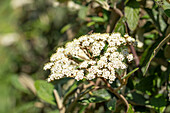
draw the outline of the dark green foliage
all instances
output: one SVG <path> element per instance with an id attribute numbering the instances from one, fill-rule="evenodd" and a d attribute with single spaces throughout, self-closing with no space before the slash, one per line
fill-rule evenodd
<path id="1" fill-rule="evenodd" d="M 166 0 L 97 0 L 14 0 L 1 0 L 0 3 L 0 82 L 0 113 L 59 113 L 64 107 L 68 112 L 85 113 L 109 113 L 114 112 L 118 113 L 122 112 L 133 113 L 135 112 L 170 113 L 170 87 L 169 83 L 170 79 L 170 54 L 169 50 L 170 42 L 170 23 L 169 19 L 170 15 L 170 3 Z M 118 90 L 117 93 L 123 95 L 130 105 L 128 111 L 127 108 L 120 98 L 109 89 L 100 78 L 92 81 L 83 80 L 78 82 L 70 78 L 65 78 L 48 83 L 46 80 L 51 72 L 47 71 L 43 71 L 44 64 L 49 61 L 49 57 L 56 51 L 56 48 L 62 46 L 73 39 L 83 35 L 94 33 L 111 33 L 112 31 L 119 32 L 123 35 L 127 33 L 138 41 L 138 46 L 134 47 L 140 62 L 139 67 L 135 61 L 129 63 L 126 75 L 122 76 L 124 71 L 117 70 L 122 81 L 128 78 L 127 84 Z M 118 88 L 121 84 L 117 78 L 111 85 L 114 89 Z M 82 62 L 82 59 L 74 57 L 73 59 L 77 62 Z M 106 44 L 101 54 L 106 52 L 108 44 Z M 57 98 L 53 91 L 56 90 L 59 97 Z M 58 104 L 61 104 L 62 108 L 60 109 Z M 99 55 L 96 59 L 101 59 Z M 93 55 L 92 54 L 89 50 L 89 55 Z M 132 52 L 129 46 L 128 50 Z"/>

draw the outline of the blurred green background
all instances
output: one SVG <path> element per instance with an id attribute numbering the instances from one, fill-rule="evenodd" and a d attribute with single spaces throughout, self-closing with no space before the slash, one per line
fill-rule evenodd
<path id="1" fill-rule="evenodd" d="M 125 27 L 121 25 L 127 20 L 130 30 L 129 34 L 137 39 L 138 43 L 136 50 L 140 60 L 140 66 L 143 67 L 148 62 L 153 50 L 159 43 L 164 38 L 169 34 L 170 30 L 169 24 L 170 24 L 169 12 L 170 6 L 168 2 L 164 1 L 162 5 L 159 0 L 138 0 L 138 5 L 135 4 L 136 8 L 131 14 L 138 13 L 136 18 L 128 18 L 132 16 L 126 15 L 129 7 L 133 8 L 130 4 L 131 0 L 85 0 L 10 0 L 1 0 L 0 3 L 0 113 L 47 113 L 58 112 L 57 107 L 54 105 L 49 104 L 40 99 L 35 88 L 34 83 L 37 80 L 45 80 L 48 76 L 49 72 L 43 71 L 43 65 L 49 61 L 49 57 L 54 53 L 57 47 L 62 45 L 66 42 L 78 37 L 89 33 L 90 32 L 98 32 L 102 33 L 107 32 L 118 31 L 124 34 L 125 32 Z M 170 56 L 170 42 L 166 42 L 151 63 L 147 76 L 143 77 L 142 73 L 137 73 L 130 78 L 127 88 L 128 91 L 135 89 L 141 92 L 132 99 L 136 102 L 141 104 L 142 109 L 139 106 L 135 107 L 135 111 L 142 112 L 170 112 L 169 97 L 170 90 L 169 86 L 170 82 L 169 74 L 170 70 L 170 66 L 169 62 Z M 125 15 L 126 19 L 120 19 L 119 15 L 113 11 L 108 10 L 108 7 L 113 7 L 115 3 L 119 9 L 123 10 L 123 7 L 127 8 Z M 63 89 L 63 84 L 67 83 L 68 79 L 64 79 L 60 82 Z M 136 67 L 134 64 L 130 66 L 130 70 Z M 61 95 L 63 95 L 67 89 L 65 88 Z M 154 103 L 156 98 L 156 102 L 160 101 L 160 104 Z M 98 112 L 105 112 L 101 108 Z M 153 107 L 146 107 L 146 105 L 151 106 Z M 148 80 L 147 83 L 142 82 Z M 56 88 L 60 88 L 59 84 Z M 132 95 L 128 98 L 133 97 L 133 93 Z M 93 110 L 88 112 L 94 112 Z"/>

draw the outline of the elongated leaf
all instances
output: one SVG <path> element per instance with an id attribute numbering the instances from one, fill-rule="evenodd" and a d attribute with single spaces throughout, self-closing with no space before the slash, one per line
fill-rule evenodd
<path id="1" fill-rule="evenodd" d="M 152 54 L 148 62 L 145 67 L 144 74 L 145 75 L 148 69 L 151 62 L 155 56 L 161 48 L 166 42 L 170 40 L 170 34 L 168 34 L 168 36 L 164 38 L 154 50 L 152 53 Z"/>
<path id="2" fill-rule="evenodd" d="M 69 88 L 64 97 L 64 102 L 65 102 L 69 95 L 74 94 L 74 93 L 76 90 L 78 86 L 77 81 L 75 81 Z"/>
<path id="3" fill-rule="evenodd" d="M 122 79 L 124 79 L 130 76 L 140 68 L 136 68 L 130 72 L 126 75 L 121 78 Z"/>
<path id="4" fill-rule="evenodd" d="M 138 24 L 139 18 L 140 5 L 139 4 L 136 0 L 130 0 L 125 7 L 125 17 L 127 18 L 127 22 L 130 29 L 130 30 L 134 31 L 136 28 Z"/>
<path id="5" fill-rule="evenodd" d="M 106 20 L 104 18 L 100 17 L 92 17 L 92 19 L 91 17 L 92 21 L 97 22 L 105 22 Z"/>
<path id="6" fill-rule="evenodd" d="M 112 111 L 115 111 L 116 109 L 116 103 L 117 101 L 115 97 L 114 98 L 110 100 L 107 104 L 107 108 Z"/>
<path id="7" fill-rule="evenodd" d="M 68 24 L 66 25 L 62 28 L 60 32 L 63 33 L 67 31 L 71 26 L 71 24 Z"/>
<path id="8" fill-rule="evenodd" d="M 47 83 L 46 81 L 41 80 L 37 80 L 35 83 L 35 88 L 36 86 L 37 93 L 40 98 L 46 102 L 50 103 L 51 104 L 56 105 L 55 100 L 55 96 L 54 98 L 53 91 L 54 87 L 51 83 Z"/>

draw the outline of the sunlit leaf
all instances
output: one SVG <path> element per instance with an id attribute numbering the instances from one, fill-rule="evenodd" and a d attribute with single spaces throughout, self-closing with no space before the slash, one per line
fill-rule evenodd
<path id="1" fill-rule="evenodd" d="M 134 113 L 133 109 L 132 108 L 131 104 L 129 104 L 129 108 L 127 112 L 128 113 Z"/>
<path id="2" fill-rule="evenodd" d="M 105 22 L 105 19 L 101 17 L 91 17 L 92 21 L 97 22 Z"/>
<path id="3" fill-rule="evenodd" d="M 61 33 L 63 33 L 67 31 L 71 26 L 71 24 L 69 24 L 65 25 L 61 30 Z"/>
<path id="4" fill-rule="evenodd" d="M 136 28 L 138 24 L 139 18 L 140 5 L 139 4 L 136 0 L 131 0 L 126 4 L 125 9 L 125 17 L 127 18 L 127 22 L 130 29 L 130 30 L 134 31 Z"/>
<path id="5" fill-rule="evenodd" d="M 55 100 L 55 98 L 53 94 L 54 86 L 50 83 L 49 83 L 46 81 L 41 80 L 37 80 L 35 83 L 35 88 L 36 86 L 37 93 L 40 98 L 46 102 L 50 103 L 51 104 L 56 105 Z"/>

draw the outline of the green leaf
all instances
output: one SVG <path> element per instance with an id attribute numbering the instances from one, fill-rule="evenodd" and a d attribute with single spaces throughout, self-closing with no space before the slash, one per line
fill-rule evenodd
<path id="1" fill-rule="evenodd" d="M 55 98 L 53 94 L 54 86 L 50 83 L 47 82 L 43 80 L 38 80 L 35 82 L 35 86 L 37 91 L 38 97 L 39 97 L 46 102 L 50 103 L 51 104 L 56 105 L 55 100 Z"/>
<path id="2" fill-rule="evenodd" d="M 78 82 L 76 80 L 69 88 L 64 97 L 64 101 L 62 102 L 65 102 L 68 96 L 74 93 L 76 90 L 78 86 Z"/>
<path id="3" fill-rule="evenodd" d="M 13 86 L 17 89 L 26 93 L 30 92 L 29 91 L 29 90 L 24 87 L 23 86 L 19 81 L 18 79 L 19 79 L 17 75 L 12 75 L 11 78 L 11 82 Z"/>
<path id="4" fill-rule="evenodd" d="M 144 75 L 145 75 L 148 69 L 151 62 L 161 48 L 164 44 L 170 40 L 170 34 L 168 34 L 168 36 L 164 38 L 154 50 L 152 53 L 152 54 L 149 59 L 149 60 L 144 68 Z"/>
<path id="5" fill-rule="evenodd" d="M 79 62 L 83 62 L 84 60 L 76 57 L 72 57 L 75 61 Z"/>
<path id="6" fill-rule="evenodd" d="M 122 34 L 120 35 L 124 35 L 125 33 L 125 28 L 126 30 L 125 25 L 125 21 L 126 21 L 125 17 L 121 17 L 115 26 L 114 31 L 114 32 L 118 32 Z"/>
<path id="7" fill-rule="evenodd" d="M 134 72 L 135 72 L 140 68 L 136 68 L 130 72 L 126 75 L 121 78 L 122 79 L 124 79 L 131 76 Z"/>
<path id="8" fill-rule="evenodd" d="M 105 10 L 109 10 L 110 7 L 108 3 L 104 0 L 94 0 L 101 5 L 101 7 L 105 9 Z"/>
<path id="9" fill-rule="evenodd" d="M 110 100 L 107 104 L 107 108 L 112 111 L 115 111 L 116 109 L 116 103 L 117 101 L 115 97 L 114 98 Z"/>
<path id="10" fill-rule="evenodd" d="M 132 101 L 140 105 L 145 105 L 145 100 L 144 96 L 138 93 L 134 92 L 132 94 L 132 99 L 133 97 Z"/>
<path id="11" fill-rule="evenodd" d="M 166 101 L 164 97 L 160 95 L 158 95 L 156 96 L 151 98 L 150 100 L 150 104 L 155 107 L 159 107 L 166 106 Z"/>
<path id="12" fill-rule="evenodd" d="M 135 88 L 138 90 L 142 91 L 143 92 L 148 91 L 152 91 L 153 85 L 153 80 L 155 76 L 148 76 L 144 78 L 137 84 L 136 84 Z"/>
<path id="13" fill-rule="evenodd" d="M 162 6 L 164 10 L 164 12 L 169 18 L 170 16 L 170 3 L 169 3 L 165 0 L 164 1 L 164 2 Z"/>
<path id="14" fill-rule="evenodd" d="M 15 108 L 14 113 L 30 113 L 33 112 L 31 113 L 35 112 L 33 113 L 38 112 L 39 112 L 38 108 L 36 107 L 35 106 L 35 102 L 27 102 L 29 103 L 25 103 Z M 30 112 L 28 112 L 28 111 L 29 111 Z"/>
<path id="15" fill-rule="evenodd" d="M 51 111 L 48 113 L 59 113 L 61 112 L 57 109 L 58 110 Z"/>
<path id="16" fill-rule="evenodd" d="M 67 31 L 71 26 L 71 24 L 69 24 L 65 25 L 61 30 L 61 33 L 63 33 Z"/>
<path id="17" fill-rule="evenodd" d="M 111 99 L 111 97 L 107 90 L 105 89 L 101 89 L 99 90 L 93 91 L 93 95 L 96 96 L 101 97 L 107 100 Z"/>
<path id="18" fill-rule="evenodd" d="M 89 22 L 88 24 L 87 22 L 87 27 L 89 27 L 95 24 L 95 22 Z"/>
<path id="19" fill-rule="evenodd" d="M 91 96 L 87 98 L 85 98 L 79 101 L 79 102 L 84 103 L 98 103 L 102 102 L 107 101 L 110 99 L 111 99 L 111 97 L 109 93 L 108 93 L 106 89 L 99 89 L 101 90 L 94 91 L 92 92 L 92 96 Z"/>
<path id="20" fill-rule="evenodd" d="M 104 18 L 100 17 L 92 17 L 92 19 L 91 17 L 92 21 L 99 22 L 105 22 Z"/>
<path id="21" fill-rule="evenodd" d="M 170 9 L 166 9 L 165 11 L 164 9 L 164 13 L 169 17 L 170 17 Z"/>
<path id="22" fill-rule="evenodd" d="M 125 17 L 127 18 L 127 22 L 130 29 L 130 30 L 134 31 L 136 28 L 138 24 L 139 18 L 140 5 L 139 4 L 136 0 L 130 0 L 125 7 Z"/>
<path id="23" fill-rule="evenodd" d="M 79 102 L 84 103 L 89 103 L 87 104 L 92 103 L 100 103 L 105 101 L 109 101 L 107 99 L 100 97 L 96 96 L 92 96 L 88 98 L 85 98 L 79 101 Z"/>
<path id="24" fill-rule="evenodd" d="M 133 109 L 132 108 L 131 104 L 129 104 L 129 108 L 127 112 L 128 113 L 134 113 Z"/>
<path id="25" fill-rule="evenodd" d="M 157 111 L 157 112 L 162 113 L 163 113 L 166 107 L 166 100 L 163 96 L 159 95 L 155 95 L 157 96 L 151 98 L 150 101 L 150 105 L 154 107 Z"/>

